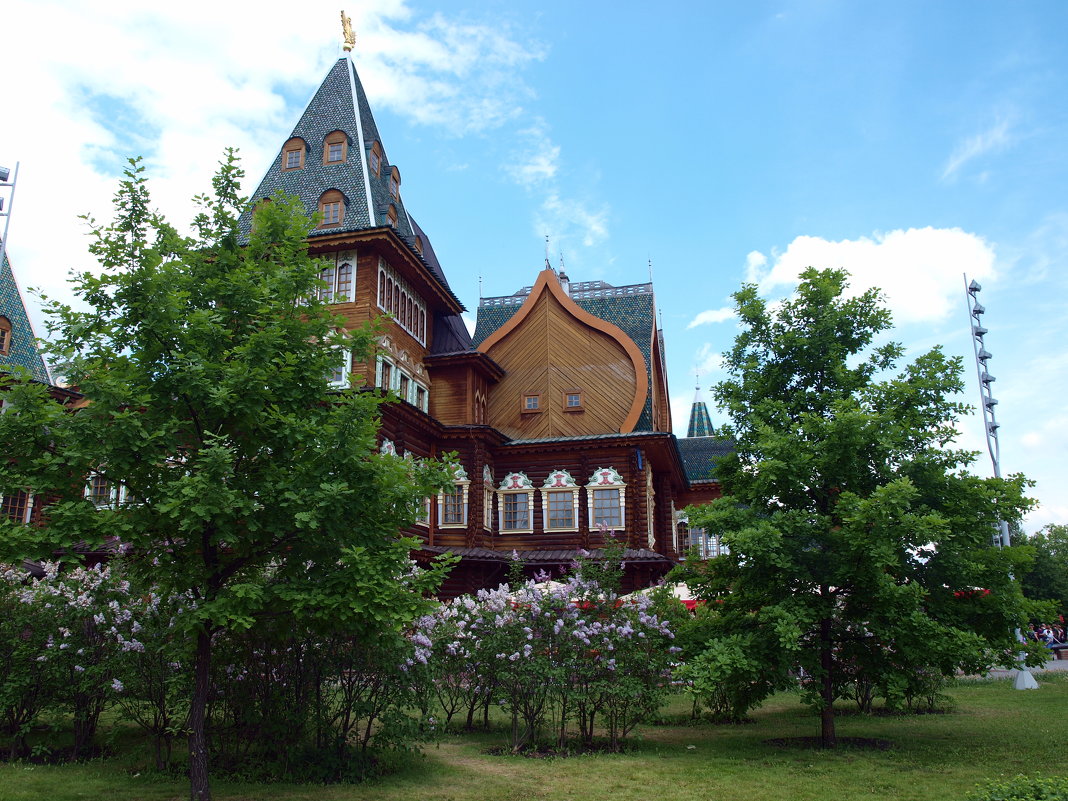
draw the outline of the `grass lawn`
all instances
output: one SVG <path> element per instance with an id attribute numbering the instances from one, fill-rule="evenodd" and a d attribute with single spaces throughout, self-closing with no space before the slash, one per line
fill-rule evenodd
<path id="1" fill-rule="evenodd" d="M 214 781 L 215 798 L 233 801 L 314 799 L 328 801 L 526 801 L 568 799 L 595 801 L 848 801 L 855 799 L 914 801 L 963 799 L 978 783 L 1019 773 L 1060 775 L 1068 744 L 1068 675 L 1039 675 L 1039 691 L 1014 691 L 1009 680 L 963 682 L 949 690 L 957 705 L 949 714 L 902 717 L 869 717 L 847 714 L 839 718 L 839 736 L 891 739 L 895 747 L 886 751 L 784 749 L 764 743 L 768 738 L 818 735 L 818 719 L 791 694 L 779 695 L 754 713 L 755 723 L 740 726 L 664 725 L 642 727 L 627 753 L 554 759 L 483 755 L 485 748 L 505 742 L 503 733 L 450 735 L 410 761 L 402 772 L 367 784 L 326 786 L 256 785 Z M 147 756 L 120 751 L 119 757 L 71 766 L 0 765 L 0 801 L 88 799 L 185 799 L 187 784 L 146 771 Z M 682 699 L 667 712 L 670 719 L 684 721 L 687 709 Z"/>

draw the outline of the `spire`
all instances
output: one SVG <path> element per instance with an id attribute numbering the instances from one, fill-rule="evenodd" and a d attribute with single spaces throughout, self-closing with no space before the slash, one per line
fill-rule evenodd
<path id="1" fill-rule="evenodd" d="M 698 373 L 694 399 L 691 409 L 687 433 L 687 437 L 706 437 L 715 435 L 706 404 L 702 398 Z"/>
<path id="2" fill-rule="evenodd" d="M 320 203 L 328 193 L 341 202 L 338 223 L 312 230 L 312 237 L 392 225 L 411 244 L 417 234 L 402 201 L 399 170 L 390 163 L 361 82 L 351 58 L 347 55 L 338 59 L 324 79 L 289 136 L 278 152 L 252 197 L 254 203 L 280 192 L 298 196 L 310 217 L 320 211 Z M 350 24 L 345 24 L 346 51 L 354 40 Z M 246 213 L 241 222 L 246 232 L 251 222 L 251 213 Z"/>
<path id="3" fill-rule="evenodd" d="M 52 383 L 45 363 L 37 347 L 33 329 L 19 288 L 16 281 L 5 249 L 0 249 L 2 260 L 0 264 L 0 372 L 12 364 L 26 368 L 34 379 L 46 383 Z"/>

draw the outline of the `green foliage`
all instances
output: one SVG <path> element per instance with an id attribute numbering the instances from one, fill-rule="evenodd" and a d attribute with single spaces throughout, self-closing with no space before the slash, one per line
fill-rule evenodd
<path id="1" fill-rule="evenodd" d="M 1052 601 L 1057 605 L 1054 614 L 1068 615 L 1068 525 L 1060 525 L 1050 524 L 1026 540 L 1026 544 L 1034 548 L 1034 561 L 1030 569 L 1023 575 L 1022 583 L 1025 594 L 1031 599 Z"/>
<path id="2" fill-rule="evenodd" d="M 992 782 L 968 796 L 968 801 L 1068 801 L 1068 777 L 1048 777 L 1019 775 L 1009 780 Z"/>
<path id="3" fill-rule="evenodd" d="M 954 398 L 961 389 L 960 362 L 935 348 L 899 370 L 902 348 L 894 343 L 876 345 L 891 319 L 875 289 L 850 298 L 844 271 L 805 271 L 795 296 L 772 310 L 750 284 L 734 295 L 742 330 L 724 361 L 729 377 L 715 388 L 716 399 L 733 419 L 726 432 L 737 448 L 717 469 L 724 497 L 691 513 L 691 524 L 719 532 L 730 553 L 679 574 L 703 598 L 719 602 L 719 617 L 706 655 L 695 660 L 695 681 L 709 692 L 717 676 L 737 691 L 732 714 L 782 686 L 790 670 L 800 667 L 806 677 L 804 697 L 823 712 L 824 741 L 834 744 L 833 702 L 856 694 L 855 677 L 861 677 L 892 704 L 930 696 L 929 676 L 979 670 L 1012 654 L 1011 628 L 1026 619 L 1028 608 L 1010 575 L 1027 569 L 1026 549 L 994 550 L 988 546 L 999 517 L 1015 522 L 1027 507 L 1025 478 L 980 479 L 964 471 L 973 455 L 952 447 L 956 420 L 966 409 Z"/>
<path id="4" fill-rule="evenodd" d="M 83 273 L 72 280 L 79 307 L 49 303 L 50 354 L 85 397 L 88 405 L 73 414 L 16 375 L 0 378 L 14 405 L 0 420 L 0 439 L 6 458 L 0 466 L 0 494 L 20 488 L 49 499 L 42 529 L 0 520 L 0 556 L 12 560 L 120 541 L 128 547 L 127 569 L 138 584 L 193 601 L 174 621 L 190 657 L 184 662 L 198 678 L 190 705 L 195 796 L 207 798 L 203 724 L 213 639 L 218 632 L 240 632 L 277 615 L 299 615 L 321 629 L 334 627 L 371 641 L 380 632 L 395 634 L 419 611 L 420 599 L 400 600 L 397 583 L 425 591 L 433 581 L 406 581 L 411 569 L 397 530 L 413 522 L 419 502 L 451 479 L 446 467 L 377 453 L 380 397 L 351 388 L 332 390 L 327 381 L 340 358 L 365 355 L 375 340 L 372 327 L 349 332 L 318 297 L 320 264 L 306 252 L 310 225 L 297 199 L 280 196 L 261 206 L 246 237 L 239 228 L 241 169 L 230 152 L 213 180 L 214 195 L 200 197 L 190 237 L 183 235 L 152 210 L 141 164 L 132 162 L 115 198 L 116 219 L 107 226 L 88 220 L 100 273 Z M 82 492 L 90 475 L 123 487 L 123 503 L 98 508 Z"/>

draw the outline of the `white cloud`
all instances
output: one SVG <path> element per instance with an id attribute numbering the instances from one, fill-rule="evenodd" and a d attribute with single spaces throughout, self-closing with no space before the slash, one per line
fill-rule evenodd
<path id="1" fill-rule="evenodd" d="M 783 287 L 794 287 L 805 268 L 845 268 L 851 275 L 851 293 L 856 294 L 877 286 L 885 293 L 896 323 L 933 322 L 942 320 L 963 308 L 963 274 L 982 283 L 995 274 L 995 251 L 982 237 L 957 229 L 926 228 L 897 230 L 851 240 L 832 241 L 812 236 L 800 236 L 793 240 L 783 253 L 774 256 L 774 262 L 760 281 L 761 292 L 770 294 Z M 751 253 L 748 262 L 759 262 Z"/>
<path id="2" fill-rule="evenodd" d="M 751 251 L 746 258 L 745 283 L 760 283 L 766 275 L 767 257 L 762 253 L 758 251 Z"/>
<path id="3" fill-rule="evenodd" d="M 549 235 L 552 248 L 568 254 L 577 242 L 588 249 L 604 241 L 608 236 L 609 208 L 603 204 L 596 207 L 589 206 L 582 201 L 572 198 L 563 197 L 557 189 L 550 189 L 534 217 L 534 233 Z"/>
<path id="4" fill-rule="evenodd" d="M 0 126 L 0 159 L 21 162 L 17 202 L 11 224 L 10 254 L 24 286 L 39 286 L 49 295 L 68 301 L 67 269 L 86 270 L 94 266 L 78 215 L 91 211 L 105 219 L 125 157 L 143 153 L 155 205 L 178 225 L 190 218 L 189 199 L 207 185 L 225 146 L 240 144 L 249 187 L 257 181 L 289 127 L 332 62 L 341 55 L 338 5 L 315 0 L 300 7 L 300 25 L 279 25 L 294 12 L 283 0 L 263 0 L 251 14 L 248 4 L 189 0 L 181 4 L 147 4 L 124 0 L 89 5 L 71 0 L 8 0 L 0 5 L 5 64 L 17 65 L 22 78 L 9 75 L 3 86 L 5 110 L 16 110 L 21 123 Z M 462 23 L 440 14 L 418 22 L 404 0 L 364 0 L 349 5 L 357 40 L 354 56 L 374 108 L 389 108 L 444 135 L 461 135 L 498 126 L 518 117 L 531 94 L 522 77 L 522 67 L 544 57 L 544 48 L 504 25 Z"/>
<path id="5" fill-rule="evenodd" d="M 1002 118 L 989 128 L 965 139 L 956 146 L 943 168 L 941 176 L 942 180 L 949 180 L 956 176 L 960 169 L 969 162 L 988 153 L 995 152 L 1006 148 L 1011 145 L 1014 140 L 1010 132 L 1012 127 L 1012 121 L 1007 118 Z"/>
<path id="6" fill-rule="evenodd" d="M 731 307 L 722 307 L 722 308 L 700 312 L 687 326 L 688 329 L 693 328 L 700 325 L 724 322 L 735 317 L 735 310 Z"/>
<path id="7" fill-rule="evenodd" d="M 724 362 L 722 354 L 714 349 L 711 343 L 705 343 L 698 349 L 695 360 L 696 364 L 695 372 L 698 376 L 706 378 L 711 377 L 715 377 L 724 372 Z M 704 382 L 706 386 L 715 381 L 707 381 Z"/>
<path id="8" fill-rule="evenodd" d="M 550 181 L 556 177 L 559 166 L 560 147 L 554 144 L 549 136 L 547 126 L 544 121 L 539 119 L 530 127 L 518 133 L 526 140 L 526 146 L 521 154 L 517 156 L 514 163 L 506 166 L 506 171 L 516 183 L 524 187 L 532 188 Z"/>

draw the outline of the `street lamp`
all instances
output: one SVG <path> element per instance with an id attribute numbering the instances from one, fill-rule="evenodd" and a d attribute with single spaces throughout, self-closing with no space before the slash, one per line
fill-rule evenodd
<path id="1" fill-rule="evenodd" d="M 997 380 L 988 370 L 992 355 L 985 347 L 985 336 L 990 332 L 981 323 L 986 310 L 978 301 L 978 295 L 983 287 L 974 280 L 969 282 L 965 273 L 964 277 L 972 337 L 986 439 L 995 477 L 1001 479 L 999 430 L 1000 426 L 996 418 L 997 399 L 993 397 L 991 385 Z M 1022 653 L 1014 682 L 1014 689 L 1038 689 L 1038 684 L 1025 665 Z M 998 532 L 994 537 L 994 543 L 998 548 L 1008 547 L 1011 543 L 1008 523 L 1003 519 L 998 521 Z M 1020 630 L 1016 628 L 1015 635 L 1018 641 L 1022 641 Z"/>

